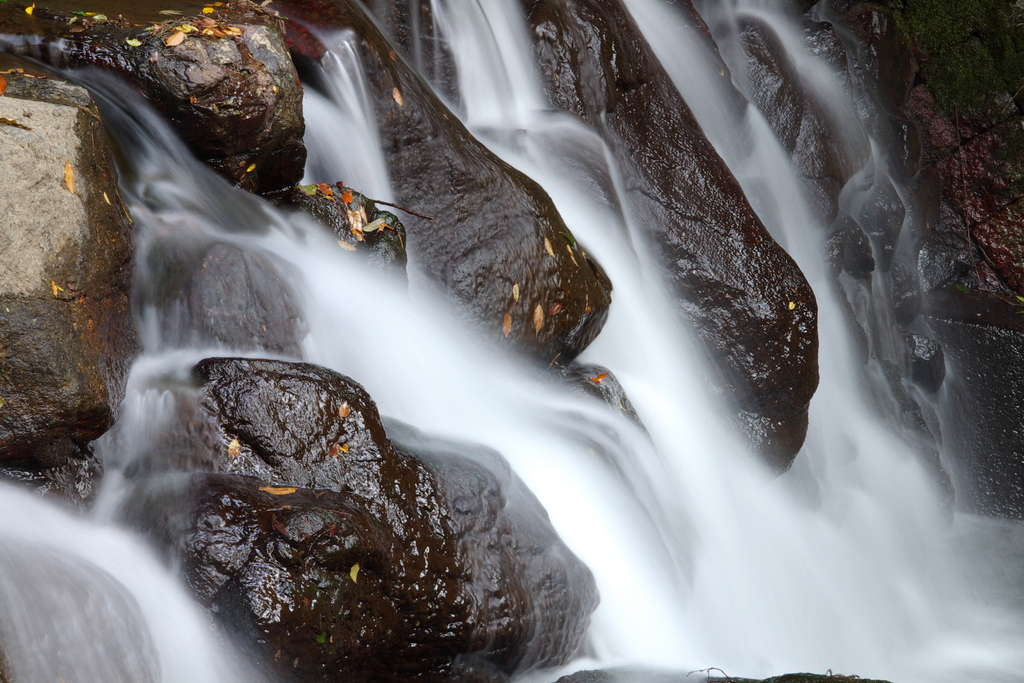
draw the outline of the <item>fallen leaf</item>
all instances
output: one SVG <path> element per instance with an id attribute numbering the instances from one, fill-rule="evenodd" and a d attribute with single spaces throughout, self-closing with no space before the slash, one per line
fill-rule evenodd
<path id="1" fill-rule="evenodd" d="M 25 12 L 30 15 L 32 15 L 34 11 L 35 7 L 35 3 L 29 7 L 25 8 Z"/>
<path id="2" fill-rule="evenodd" d="M 569 242 L 570 246 L 576 246 L 576 241 L 574 237 L 571 233 L 565 232 L 558 232 Z"/>
<path id="3" fill-rule="evenodd" d="M 392 97 L 400 107 L 404 108 L 404 103 L 403 98 L 400 91 L 397 86 L 392 89 Z"/>
<path id="4" fill-rule="evenodd" d="M 573 250 L 571 246 L 567 245 L 567 249 L 574 264 L 578 267 L 578 263 L 575 258 L 575 256 Z"/>
<path id="5" fill-rule="evenodd" d="M 210 14 L 214 12 L 215 11 L 213 7 L 205 7 L 200 11 L 205 14 Z"/>
<path id="6" fill-rule="evenodd" d="M 0 408 L 1 408 L 5 405 L 6 401 L 1 396 L 0 398 Z"/>
<path id="7" fill-rule="evenodd" d="M 70 160 L 67 160 L 64 168 L 64 179 L 68 190 L 73 194 L 75 193 L 74 180 L 74 172 Z"/>
<path id="8" fill-rule="evenodd" d="M 224 34 L 232 36 L 239 36 L 243 35 L 243 31 L 240 27 L 229 26 L 224 28 Z"/>
<path id="9" fill-rule="evenodd" d="M 246 172 L 249 173 L 255 170 L 256 168 L 256 164 L 254 163 L 252 164 L 251 164 L 246 168 Z"/>
<path id="10" fill-rule="evenodd" d="M 181 11 L 175 10 L 162 10 L 158 12 L 158 13 L 162 15 L 181 15 L 182 13 Z"/>
<path id="11" fill-rule="evenodd" d="M 185 34 L 179 30 L 170 35 L 165 41 L 165 45 L 170 47 L 179 45 L 183 42 L 185 38 Z"/>
<path id="12" fill-rule="evenodd" d="M 196 27 L 188 23 L 186 23 L 175 27 L 175 29 L 184 33 L 189 33 L 197 31 L 197 27 Z"/>
<path id="13" fill-rule="evenodd" d="M 520 297 L 520 291 L 518 282 L 513 284 L 512 294 L 514 302 L 518 302 Z"/>
<path id="14" fill-rule="evenodd" d="M 104 199 L 107 204 L 112 206 L 112 203 L 109 198 L 106 192 L 101 193 L 103 194 Z"/>
<path id="15" fill-rule="evenodd" d="M 592 382 L 599 384 L 601 383 L 601 381 L 607 377 L 609 373 L 605 372 L 593 377 L 587 378 Z"/>
<path id="16" fill-rule="evenodd" d="M 106 21 L 108 20 L 105 14 L 96 14 L 92 16 L 92 17 L 94 21 Z"/>
<path id="17" fill-rule="evenodd" d="M 319 192 L 327 196 L 333 196 L 333 189 L 327 184 L 322 182 L 315 184 Z"/>
<path id="18" fill-rule="evenodd" d="M 281 496 L 282 495 L 287 495 L 296 492 L 297 489 L 293 487 L 274 487 L 269 486 L 265 487 L 259 487 L 259 490 L 264 491 L 273 495 Z"/>
<path id="19" fill-rule="evenodd" d="M 350 413 L 350 407 L 347 402 L 343 402 L 339 408 L 338 413 L 341 418 L 347 418 Z"/>
<path id="20" fill-rule="evenodd" d="M 4 79 L 1 75 L 0 77 L 0 95 L 2 95 L 6 89 L 7 85 L 6 79 Z"/>
<path id="21" fill-rule="evenodd" d="M 141 41 L 137 39 L 130 39 L 132 38 L 124 40 L 126 41 L 124 42 L 130 46 L 137 47 L 142 45 Z"/>
<path id="22" fill-rule="evenodd" d="M 32 128 L 21 123 L 15 120 L 10 119 L 6 118 L 0 117 L 0 124 L 6 125 L 19 128 L 25 130 L 30 130 L 31 132 Z"/>
<path id="23" fill-rule="evenodd" d="M 356 251 L 356 247 L 353 245 L 348 243 L 343 240 L 338 240 L 337 242 L 340 247 L 348 251 Z"/>
<path id="24" fill-rule="evenodd" d="M 351 190 L 346 189 L 341 196 L 342 200 L 346 203 L 351 203 L 353 200 L 353 194 Z"/>
<path id="25" fill-rule="evenodd" d="M 504 318 L 503 316 L 502 330 L 505 337 L 509 336 L 512 330 L 512 317 L 510 313 L 505 313 Z"/>
<path id="26" fill-rule="evenodd" d="M 238 439 L 234 438 L 228 445 L 228 455 L 232 458 L 236 458 L 241 452 L 241 445 Z"/>
<path id="27" fill-rule="evenodd" d="M 344 445 L 340 445 L 339 450 L 346 453 L 350 450 L 348 444 L 342 444 Z"/>
<path id="28" fill-rule="evenodd" d="M 297 185 L 296 187 L 305 194 L 309 196 L 314 196 L 317 192 L 317 187 L 314 183 L 309 185 Z"/>
<path id="29" fill-rule="evenodd" d="M 544 313 L 541 305 L 538 303 L 534 310 L 533 319 L 535 329 L 535 333 L 538 335 L 542 328 L 544 323 Z"/>
<path id="30" fill-rule="evenodd" d="M 340 452 L 339 445 L 338 443 L 333 443 L 329 448 L 329 457 L 335 458 L 339 456 Z"/>
<path id="31" fill-rule="evenodd" d="M 788 304 L 788 309 L 790 310 L 794 310 L 796 306 L 796 303 L 792 301 L 791 300 Z"/>
<path id="32" fill-rule="evenodd" d="M 394 50 L 390 50 L 392 51 L 389 51 L 389 56 L 393 61 L 397 60 L 397 54 Z"/>
<path id="33" fill-rule="evenodd" d="M 554 256 L 554 252 L 553 247 L 549 239 L 545 237 L 544 242 L 545 249 L 550 256 Z"/>
<path id="34" fill-rule="evenodd" d="M 349 575 L 355 584 L 359 581 L 357 579 L 360 568 L 358 562 L 351 567 Z"/>
<path id="35" fill-rule="evenodd" d="M 51 279 L 50 281 L 50 285 L 53 296 L 56 298 L 58 297 L 59 293 L 65 291 L 65 290 L 58 285 L 55 281 Z"/>
<path id="36" fill-rule="evenodd" d="M 562 311 L 563 307 L 562 302 L 554 302 L 550 307 L 548 313 L 549 316 L 553 316 L 557 314 Z"/>

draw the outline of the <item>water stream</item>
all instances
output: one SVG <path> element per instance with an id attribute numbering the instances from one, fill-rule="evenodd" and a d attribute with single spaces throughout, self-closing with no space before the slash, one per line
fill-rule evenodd
<path id="1" fill-rule="evenodd" d="M 108 471 L 96 508 L 84 522 L 4 488 L 2 542 L 27 545 L 26 554 L 56 549 L 110 575 L 123 589 L 109 589 L 107 603 L 136 603 L 125 623 L 146 623 L 161 679 L 169 683 L 253 680 L 225 651 L 176 576 L 117 523 L 132 492 L 124 473 L 144 457 L 176 400 L 169 388 L 199 358 L 240 352 L 202 338 L 196 322 L 151 295 L 161 287 L 153 260 L 172 244 L 222 242 L 271 259 L 288 277 L 309 329 L 301 346 L 305 359 L 351 376 L 365 386 L 383 413 L 429 431 L 484 443 L 503 453 L 548 509 L 561 537 L 595 572 L 602 599 L 592 625 L 588 656 L 565 669 L 632 664 L 687 670 L 717 667 L 734 676 L 762 677 L 790 671 L 831 671 L 898 681 L 1024 680 L 1020 597 L 1012 599 L 1015 525 L 958 515 L 951 526 L 934 484 L 906 441 L 885 424 L 862 396 L 860 372 L 820 256 L 824 233 L 811 217 L 788 159 L 755 109 L 732 111 L 721 78 L 670 6 L 654 0 L 627 0 L 628 7 L 771 232 L 794 255 L 816 291 L 820 310 L 821 384 L 813 401 L 808 441 L 790 472 L 774 480 L 726 427 L 714 400 L 700 387 L 700 356 L 680 325 L 643 237 L 616 194 L 617 169 L 599 136 L 572 117 L 547 111 L 529 55 L 533 52 L 515 0 L 437 0 L 440 24 L 457 57 L 466 124 L 495 152 L 542 184 L 575 234 L 604 266 L 616 289 L 606 328 L 581 359 L 609 366 L 623 384 L 648 433 L 598 403 L 570 392 L 545 374 L 509 361 L 474 336 L 411 265 L 408 291 L 364 266 L 309 221 L 234 189 L 184 153 L 163 124 L 140 106 L 129 116 L 114 95 L 103 102 L 105 119 L 132 160 L 121 187 L 135 218 L 138 281 L 135 307 L 145 351 L 135 365 L 119 424 L 98 446 Z M 379 198 L 390 199 L 387 170 L 380 153 L 351 34 L 326 37 L 331 51 L 322 62 L 327 93 L 306 90 L 308 180 L 340 179 Z M 719 10 L 756 12 L 777 27 L 800 70 L 826 94 L 843 125 L 857 125 L 856 108 L 801 48 L 789 19 L 750 0 Z M 337 125 L 364 146 L 344 153 L 328 146 Z M 197 333 L 166 337 L 167 317 Z M 0 595 L 22 577 L 6 563 Z M 859 127 L 849 135 L 867 141 L 870 134 Z"/>

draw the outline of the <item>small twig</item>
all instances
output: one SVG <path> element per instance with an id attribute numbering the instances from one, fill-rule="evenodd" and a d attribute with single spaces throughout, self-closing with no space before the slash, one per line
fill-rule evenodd
<path id="1" fill-rule="evenodd" d="M 1012 103 L 1013 105 L 1017 96 L 1021 94 L 1022 91 L 1024 91 L 1024 84 L 1018 90 L 1011 98 L 1010 100 L 1004 107 L 997 117 L 1002 116 Z"/>
<path id="2" fill-rule="evenodd" d="M 85 106 L 81 105 L 76 105 L 78 109 L 92 117 L 97 121 L 102 122 L 101 118 L 93 111 L 89 108 Z"/>
<path id="3" fill-rule="evenodd" d="M 695 673 L 707 673 L 707 680 L 711 681 L 710 680 L 710 671 L 719 671 L 723 676 L 726 680 L 730 681 L 733 679 L 721 669 L 717 667 L 709 667 L 709 668 L 691 671 L 687 673 L 687 677 Z"/>
<path id="4" fill-rule="evenodd" d="M 429 220 L 434 220 L 434 218 L 426 215 L 398 205 L 381 200 L 373 199 L 374 203 L 396 208 L 409 214 Z"/>
<path id="5" fill-rule="evenodd" d="M 6 118 L 0 118 L 0 124 L 18 128 L 30 131 L 33 129 L 15 120 L 10 119 Z"/>
<path id="6" fill-rule="evenodd" d="M 964 207 L 966 212 L 966 206 L 968 201 L 967 192 L 967 186 L 963 163 L 962 141 L 959 124 L 958 107 L 954 107 L 957 138 L 957 154 L 962 186 Z"/>

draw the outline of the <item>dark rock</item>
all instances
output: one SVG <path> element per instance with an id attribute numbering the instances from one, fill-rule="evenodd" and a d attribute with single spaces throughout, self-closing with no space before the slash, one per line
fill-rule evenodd
<path id="1" fill-rule="evenodd" d="M 637 225 L 643 227 L 667 271 L 681 314 L 713 356 L 740 411 L 780 424 L 788 434 L 777 442 L 759 442 L 774 465 L 784 470 L 800 445 L 806 425 L 806 406 L 817 384 L 816 301 L 802 274 L 785 252 L 772 240 L 751 209 L 734 178 L 704 136 L 688 108 L 624 7 L 620 3 L 585 0 L 528 0 L 524 3 L 548 97 L 554 106 L 581 116 L 605 139 L 617 161 L 628 205 Z"/>
<path id="2" fill-rule="evenodd" d="M 11 73 L 5 76 L 9 86 L 0 101 L 0 115 L 30 129 L 6 126 L 0 142 L 0 180 L 5 188 L 4 228 L 0 236 L 0 253 L 16 257 L 0 259 L 0 463 L 20 469 L 74 468 L 73 458 L 85 444 L 106 432 L 123 397 L 126 374 L 138 346 L 126 294 L 130 277 L 130 241 L 127 215 L 120 201 L 106 139 L 87 93 L 80 88 Z M 75 192 L 63 179 L 67 173 Z"/>
<path id="3" fill-rule="evenodd" d="M 140 89 L 165 117 L 195 155 L 241 188 L 262 192 L 283 189 L 295 184 L 302 176 L 306 153 L 303 143 L 302 90 L 283 37 L 281 22 L 254 3 L 236 3 L 232 10 L 193 17 L 181 17 L 159 24 L 156 30 L 122 21 L 96 21 L 66 13 L 53 14 L 40 8 L 32 15 L 40 19 L 29 29 L 42 32 L 28 42 L 60 43 L 59 55 L 71 66 L 94 66 L 111 70 Z M 171 39 L 182 25 L 194 28 L 179 44 Z M 7 50 L 23 49 L 23 45 L 8 43 Z"/>
<path id="4" fill-rule="evenodd" d="M 350 0 L 293 0 L 274 6 L 295 19 L 289 26 L 308 20 L 327 30 L 351 30 L 361 37 L 360 56 L 397 202 L 434 219 L 427 220 L 410 215 L 403 221 L 408 232 L 408 250 L 412 263 L 443 289 L 488 336 L 544 362 L 569 362 L 596 337 L 606 319 L 612 285 L 564 224 L 549 196 L 532 180 L 503 162 L 476 140 L 396 52 L 361 6 Z M 296 48 L 311 49 L 306 42 L 296 41 Z"/>
<path id="5" fill-rule="evenodd" d="M 859 63 L 866 71 L 869 79 L 879 88 L 885 107 L 893 111 L 899 111 L 906 101 L 914 82 L 917 66 L 910 38 L 891 9 L 875 3 L 862 2 L 855 5 L 848 10 L 843 18 L 843 24 L 850 29 L 862 47 Z"/>
<path id="6" fill-rule="evenodd" d="M 434 439 L 396 421 L 383 426 L 374 404 L 359 385 L 332 371 L 306 364 L 244 359 L 207 359 L 195 367 L 200 386 L 196 402 L 179 402 L 190 431 L 177 441 L 198 454 L 179 459 L 176 466 L 217 471 L 190 477 L 198 484 L 182 543 L 163 521 L 165 542 L 184 552 L 190 585 L 233 635 L 289 681 L 505 680 L 532 668 L 562 664 L 578 649 L 597 599 L 591 574 L 560 542 L 541 506 L 498 453 L 480 446 Z M 149 469 L 169 466 L 161 454 Z M 161 504 L 145 503 L 149 516 Z"/>
<path id="7" fill-rule="evenodd" d="M 379 209 L 373 200 L 356 191 L 345 188 L 339 184 L 332 190 L 332 196 L 326 195 L 314 186 L 296 187 L 269 197 L 274 201 L 285 206 L 295 206 L 308 213 L 338 238 L 340 248 L 364 254 L 371 265 L 385 273 L 395 281 L 407 282 L 406 232 L 402 222 L 392 213 Z"/>
<path id="8" fill-rule="evenodd" d="M 1024 421 L 1019 408 L 1024 400 L 1024 316 L 1018 315 L 1024 308 L 997 295 L 980 291 L 962 292 L 951 288 L 931 293 L 927 302 L 926 319 L 943 351 L 948 369 L 938 409 L 943 431 L 943 449 L 949 463 L 958 498 L 964 509 L 974 512 L 1020 519 L 1024 517 Z"/>
<path id="9" fill-rule="evenodd" d="M 951 285 L 963 278 L 981 258 L 969 236 L 968 229 L 962 219 L 948 203 L 941 202 L 939 218 L 925 236 L 918 258 L 918 268 L 922 281 L 922 286 L 926 292 L 942 289 Z"/>
<path id="10" fill-rule="evenodd" d="M 302 357 L 301 341 L 307 330 L 293 292 L 270 255 L 222 242 L 211 242 L 177 226 L 178 232 L 168 232 L 157 246 L 149 248 L 146 256 L 148 275 L 141 297 L 158 311 L 161 330 L 161 343 L 171 348 L 219 345 L 241 351 L 263 351 L 298 358 Z"/>
<path id="11" fill-rule="evenodd" d="M 598 399 L 606 403 L 615 410 L 622 413 L 641 429 L 645 429 L 636 411 L 618 380 L 608 368 L 598 365 L 573 363 L 563 369 L 563 375 L 570 385 L 578 391 Z"/>
<path id="12" fill-rule="evenodd" d="M 914 333 L 906 333 L 904 337 L 906 352 L 905 361 L 909 378 L 928 393 L 935 393 L 940 387 L 946 375 L 944 354 L 941 345 L 935 340 L 923 335 Z"/>
<path id="13" fill-rule="evenodd" d="M 833 225 L 833 235 L 838 244 L 834 248 L 836 255 L 837 263 L 841 269 L 857 279 L 867 279 L 876 267 L 869 238 L 857 222 L 847 214 L 841 212 Z"/>
<path id="14" fill-rule="evenodd" d="M 888 272 L 892 266 L 896 248 L 906 214 L 906 210 L 900 197 L 888 175 L 876 172 L 872 185 L 859 199 L 859 203 L 853 216 L 869 237 L 873 246 L 876 265 L 881 272 Z"/>
<path id="15" fill-rule="evenodd" d="M 1021 225 L 1024 218 L 1024 200 L 1019 200 L 994 216 L 972 228 L 971 235 L 982 251 L 1006 285 L 1018 294 L 1024 294 L 1024 235 L 1021 230 Z"/>
<path id="16" fill-rule="evenodd" d="M 964 142 L 955 150 L 940 161 L 939 166 L 943 181 L 943 196 L 953 203 L 970 226 L 989 220 L 1019 199 L 1024 193 L 1021 183 L 1024 173 L 1014 155 L 1008 154 L 1007 150 L 1020 146 L 1015 141 L 1021 133 L 1019 123 L 1013 122 L 992 128 Z"/>
<path id="17" fill-rule="evenodd" d="M 0 477 L 25 485 L 39 494 L 52 500 L 57 500 L 74 508 L 83 509 L 90 507 L 98 488 L 99 481 L 103 473 L 103 464 L 88 444 L 84 445 L 62 440 L 43 447 L 45 454 L 37 459 L 60 463 L 49 467 L 0 466 Z M 66 452 L 53 453 L 52 449 L 68 450 Z"/>
<path id="18" fill-rule="evenodd" d="M 622 668 L 618 669 L 594 670 L 580 671 L 570 675 L 561 677 L 556 683 L 688 683 L 692 678 L 693 673 L 633 668 Z M 759 681 L 747 678 L 706 676 L 703 680 L 708 683 L 832 683 L 834 678 L 843 676 L 829 673 L 825 674 L 795 673 L 781 675 Z M 886 683 L 886 682 L 850 676 L 866 683 Z"/>
<path id="19" fill-rule="evenodd" d="M 905 327 L 910 325 L 917 317 L 921 309 L 921 288 L 916 269 L 898 260 L 891 270 L 890 292 L 892 300 L 892 308 L 897 324 Z"/>

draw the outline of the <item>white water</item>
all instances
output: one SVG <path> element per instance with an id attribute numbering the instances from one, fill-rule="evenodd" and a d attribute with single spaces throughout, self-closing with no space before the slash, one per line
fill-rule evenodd
<path id="1" fill-rule="evenodd" d="M 765 676 L 799 669 L 885 677 L 898 681 L 1022 680 L 1021 621 L 1000 589 L 999 572 L 1011 562 L 992 542 L 1019 537 L 1016 525 L 960 517 L 949 529 L 931 486 L 907 445 L 888 431 L 858 396 L 856 370 L 819 261 L 820 245 L 786 158 L 755 112 L 718 131 L 710 123 L 734 121 L 711 85 L 719 76 L 699 67 L 671 14 L 650 0 L 630 0 L 629 7 L 771 230 L 792 250 L 816 290 L 821 311 L 822 383 L 812 405 L 809 440 L 790 473 L 773 481 L 722 425 L 712 402 L 699 388 L 695 355 L 640 236 L 612 194 L 597 194 L 593 187 L 615 187 L 615 170 L 600 138 L 569 117 L 543 112 L 525 33 L 506 0 L 446 0 L 442 11 L 460 62 L 467 121 L 499 154 L 543 184 L 573 231 L 605 267 L 615 287 L 611 318 L 583 359 L 608 365 L 623 383 L 652 438 L 597 403 L 570 394 L 549 378 L 506 361 L 459 327 L 454 316 L 417 277 L 407 293 L 366 269 L 312 225 L 277 214 L 249 195 L 232 191 L 165 140 L 133 148 L 141 163 L 130 194 L 142 254 L 170 236 L 164 226 L 186 219 L 197 234 L 275 255 L 299 292 L 310 329 L 303 348 L 307 359 L 350 375 L 366 387 L 384 413 L 428 430 L 480 441 L 501 451 L 547 507 L 564 540 L 593 568 L 603 597 L 591 630 L 593 661 L 574 663 L 565 669 L 633 663 L 689 670 L 716 666 L 735 676 Z M 81 521 L 5 488 L 2 499 L 3 541 L 41 543 L 108 572 L 137 601 L 153 642 L 164 682 L 252 680 L 230 663 L 182 586 L 137 540 L 111 523 L 125 492 L 118 473 L 145 452 L 173 398 L 160 386 L 202 356 L 232 352 L 224 348 L 165 349 L 154 320 L 163 313 L 141 302 L 145 356 L 136 364 L 119 429 L 100 445 L 110 473 L 91 521 Z M 347 126 L 345 139 L 371 141 L 356 155 L 316 144 L 307 179 L 364 183 L 381 199 L 389 195 L 386 167 L 373 151 L 374 129 L 348 36 L 337 36 L 325 66 L 333 87 L 326 97 L 307 91 L 308 139 L 327 141 L 337 125 Z M 983 559 L 975 572 L 964 552 Z"/>

